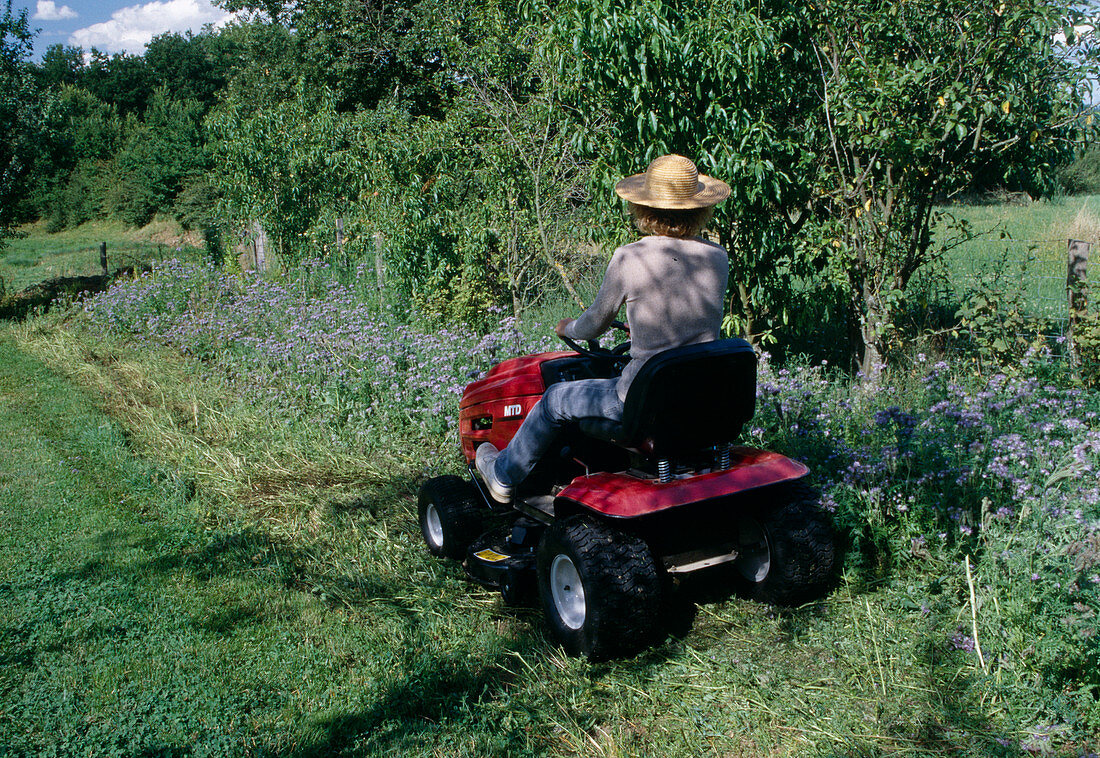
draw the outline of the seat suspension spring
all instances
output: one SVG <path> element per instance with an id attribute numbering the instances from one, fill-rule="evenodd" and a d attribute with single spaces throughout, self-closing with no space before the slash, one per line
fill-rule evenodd
<path id="1" fill-rule="evenodd" d="M 658 475 L 660 483 L 665 483 L 671 481 L 672 477 L 671 463 L 670 463 L 669 459 L 658 459 Z"/>
<path id="2" fill-rule="evenodd" d="M 731 464 L 731 447 L 730 443 L 721 443 L 715 447 L 716 457 L 716 469 L 723 470 L 730 468 Z"/>

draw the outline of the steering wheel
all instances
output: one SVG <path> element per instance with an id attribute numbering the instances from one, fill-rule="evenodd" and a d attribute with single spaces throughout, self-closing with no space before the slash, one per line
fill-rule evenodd
<path id="1" fill-rule="evenodd" d="M 583 347 L 570 337 L 561 336 L 562 341 L 571 349 L 582 355 L 598 360 L 627 363 L 630 359 L 628 352 L 632 343 L 628 340 L 610 349 L 603 348 L 596 339 L 585 340 L 587 346 Z M 629 327 L 623 322 L 616 320 L 610 324 L 611 328 L 618 329 L 629 335 Z"/>

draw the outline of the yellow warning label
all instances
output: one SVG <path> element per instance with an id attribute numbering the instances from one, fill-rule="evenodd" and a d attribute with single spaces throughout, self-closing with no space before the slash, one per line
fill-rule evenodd
<path id="1" fill-rule="evenodd" d="M 508 556 L 495 551 L 491 549 L 485 549 L 475 553 L 475 556 L 480 559 L 489 562 L 498 562 L 506 559 Z"/>

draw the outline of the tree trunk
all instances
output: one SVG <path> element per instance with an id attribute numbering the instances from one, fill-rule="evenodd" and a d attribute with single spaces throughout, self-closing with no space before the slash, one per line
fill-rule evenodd
<path id="1" fill-rule="evenodd" d="M 253 225 L 254 253 L 254 260 L 257 273 L 262 274 L 266 272 L 267 260 L 267 235 L 260 221 L 254 221 Z"/>
<path id="2" fill-rule="evenodd" d="M 744 317 L 743 337 L 755 347 L 756 343 L 754 339 L 753 330 L 755 323 L 750 295 L 747 288 L 743 282 L 738 282 L 737 287 Z"/>
<path id="3" fill-rule="evenodd" d="M 883 363 L 884 347 L 884 316 L 877 295 L 870 291 L 865 284 L 863 296 L 863 310 L 860 323 L 860 336 L 862 344 L 862 353 L 860 365 L 863 381 L 869 383 L 877 383 L 880 377 Z"/>
<path id="4" fill-rule="evenodd" d="M 536 182 L 535 203 L 536 222 L 543 253 L 545 258 L 558 273 L 566 289 L 573 299 L 582 310 L 586 307 L 583 300 L 573 285 L 564 267 L 553 253 L 545 228 L 541 199 L 537 184 Z"/>

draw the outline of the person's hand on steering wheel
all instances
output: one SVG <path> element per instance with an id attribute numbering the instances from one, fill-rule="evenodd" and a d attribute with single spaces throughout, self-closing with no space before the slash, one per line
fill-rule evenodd
<path id="1" fill-rule="evenodd" d="M 555 328 L 555 333 L 569 347 L 580 354 L 599 359 L 625 362 L 629 360 L 628 352 L 630 345 L 629 340 L 609 350 L 600 346 L 598 340 L 593 339 L 587 340 L 587 347 L 583 347 L 565 333 L 575 319 L 565 318 L 559 321 Z M 613 321 L 610 327 L 624 331 L 629 338 L 630 331 L 628 325 L 620 321 Z"/>

